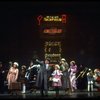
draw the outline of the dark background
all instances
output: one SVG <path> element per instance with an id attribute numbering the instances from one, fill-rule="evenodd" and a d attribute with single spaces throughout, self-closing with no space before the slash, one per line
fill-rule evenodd
<path id="1" fill-rule="evenodd" d="M 95 67 L 99 67 L 100 65 L 100 45 L 99 47 L 100 41 L 99 35 L 100 33 L 100 2 L 93 2 L 95 1 L 89 2 L 81 2 L 77 1 L 69 2 L 65 1 L 61 2 L 45 2 L 47 1 L 41 2 L 42 1 L 34 2 L 30 1 L 30 2 L 19 1 L 11 2 L 13 1 L 6 2 L 8 1 L 4 2 L 0 2 L 0 60 L 7 64 L 10 60 L 14 61 L 18 61 L 20 65 L 23 64 L 29 64 L 29 61 L 33 56 L 36 51 L 41 60 L 43 57 L 43 53 L 42 49 L 41 42 L 42 41 L 39 36 L 39 32 L 37 23 L 36 18 L 38 15 L 45 14 L 61 14 L 65 13 L 69 15 L 68 25 L 66 27 L 67 30 L 66 35 L 63 46 L 63 57 L 65 57 L 68 61 L 69 62 L 70 60 L 74 60 L 79 64 L 83 64 L 84 66 Z"/>

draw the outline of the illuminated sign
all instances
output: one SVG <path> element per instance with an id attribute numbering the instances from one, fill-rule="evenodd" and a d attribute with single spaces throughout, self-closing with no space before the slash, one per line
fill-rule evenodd
<path id="1" fill-rule="evenodd" d="M 43 20 L 46 21 L 63 21 L 61 20 L 63 19 L 58 16 L 46 16 L 46 18 L 45 16 Z"/>
<path id="2" fill-rule="evenodd" d="M 61 42 L 59 41 L 51 41 L 53 42 L 49 41 L 46 41 L 44 46 L 45 58 L 49 57 L 52 63 L 56 63 L 60 60 L 61 56 L 61 50 L 62 52 L 61 46 Z"/>
<path id="3" fill-rule="evenodd" d="M 45 54 L 45 58 L 50 58 L 50 62 L 53 63 L 58 63 L 61 58 L 61 54 Z"/>
<path id="4" fill-rule="evenodd" d="M 68 20 L 68 15 L 64 14 L 60 14 L 62 15 L 39 15 L 37 18 L 37 22 L 39 27 L 38 31 L 39 29 L 40 37 L 43 38 L 47 38 L 45 39 L 50 38 L 48 39 L 53 38 L 65 38 L 66 28 L 66 27 Z"/>
<path id="5" fill-rule="evenodd" d="M 62 33 L 62 29 L 52 28 L 48 29 L 50 28 L 46 29 L 45 30 L 44 28 L 43 33 L 47 33 L 52 35 L 60 33 Z"/>
<path id="6" fill-rule="evenodd" d="M 68 19 L 68 16 L 65 14 L 60 15 L 62 16 L 44 16 L 40 15 L 37 17 L 38 23 L 39 26 L 42 22 L 59 22 L 66 23 Z"/>
<path id="7" fill-rule="evenodd" d="M 38 23 L 39 26 L 41 23 L 42 18 L 43 20 L 43 16 L 41 15 L 37 17 Z"/>

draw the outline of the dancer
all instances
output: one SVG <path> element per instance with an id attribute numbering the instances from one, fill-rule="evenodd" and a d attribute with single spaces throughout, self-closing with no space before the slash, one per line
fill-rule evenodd
<path id="1" fill-rule="evenodd" d="M 41 64 L 34 64 L 34 63 L 31 59 L 30 64 L 27 70 L 26 71 L 25 77 L 27 80 L 27 85 L 30 93 L 35 92 L 36 92 L 36 85 L 35 87 L 36 83 L 37 75 L 40 65 Z"/>
<path id="2" fill-rule="evenodd" d="M 11 92 L 12 89 L 12 83 L 13 83 L 17 82 L 19 71 L 18 66 L 20 65 L 16 62 L 14 62 L 12 67 L 10 67 L 10 68 L 7 75 L 8 87 L 8 91 L 9 89 L 11 93 L 12 91 Z"/>
<path id="3" fill-rule="evenodd" d="M 26 80 L 25 75 L 26 71 L 26 67 L 27 66 L 23 65 L 22 64 L 21 69 L 19 73 L 19 81 L 21 82 L 22 86 L 22 93 L 26 93 Z"/>
<path id="4" fill-rule="evenodd" d="M 90 69 L 88 69 L 87 78 L 87 82 L 88 92 L 93 91 L 93 80 L 94 82 L 93 75 L 93 71 Z"/>
<path id="5" fill-rule="evenodd" d="M 62 80 L 62 89 L 65 90 L 65 93 L 70 93 L 70 86 L 69 73 L 68 72 L 69 66 L 66 60 L 64 59 L 66 58 L 62 58 L 60 61 L 60 65 L 62 73 L 63 73 Z"/>
<path id="6" fill-rule="evenodd" d="M 60 69 L 60 67 L 57 63 L 54 67 L 54 70 L 52 74 L 52 82 L 53 80 L 52 85 L 53 86 L 56 92 L 56 96 L 60 95 L 59 94 L 59 88 L 62 86 L 61 77 L 63 74 Z"/>
<path id="7" fill-rule="evenodd" d="M 0 93 L 4 93 L 4 87 L 5 75 L 6 72 L 2 63 L 1 61 L 0 63 Z"/>
<path id="8" fill-rule="evenodd" d="M 95 69 L 94 72 L 94 76 L 93 74 L 94 80 L 94 85 L 100 93 L 100 69 Z"/>
<path id="9" fill-rule="evenodd" d="M 71 89 L 72 93 L 73 92 L 77 89 L 76 82 L 76 76 L 77 70 L 77 66 L 75 62 L 76 61 L 71 61 L 70 64 L 69 73 L 70 71 L 70 77 Z"/>
<path id="10" fill-rule="evenodd" d="M 48 58 L 46 58 L 44 62 L 42 61 L 38 61 L 40 60 L 36 59 L 36 62 L 40 64 L 40 68 L 37 75 L 36 86 L 40 88 L 41 97 L 42 96 L 44 96 L 44 90 L 45 92 L 45 96 L 48 96 L 48 85 L 49 77 L 50 65 L 49 67 L 50 59 Z"/>

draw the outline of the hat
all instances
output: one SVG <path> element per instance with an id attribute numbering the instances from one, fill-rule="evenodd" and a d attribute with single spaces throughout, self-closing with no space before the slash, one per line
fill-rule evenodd
<path id="1" fill-rule="evenodd" d="M 46 61 L 47 59 L 50 63 L 50 58 L 45 58 Z"/>
<path id="2" fill-rule="evenodd" d="M 20 65 L 16 62 L 13 63 L 18 67 Z"/>
<path id="3" fill-rule="evenodd" d="M 60 69 L 60 67 L 57 63 L 55 66 L 56 67 L 59 69 Z"/>
<path id="4" fill-rule="evenodd" d="M 71 61 L 71 63 L 75 64 L 75 61 Z"/>
<path id="5" fill-rule="evenodd" d="M 94 72 L 99 72 L 100 70 L 98 69 L 94 69 Z"/>
<path id="6" fill-rule="evenodd" d="M 65 58 L 62 58 L 61 61 L 66 61 Z"/>
<path id="7" fill-rule="evenodd" d="M 88 70 L 91 71 L 90 67 Z"/>
<path id="8" fill-rule="evenodd" d="M 26 69 L 26 66 L 24 65 L 22 65 L 22 68 Z"/>

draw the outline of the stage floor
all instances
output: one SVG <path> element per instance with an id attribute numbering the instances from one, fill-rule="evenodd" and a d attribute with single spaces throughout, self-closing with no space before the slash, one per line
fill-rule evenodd
<path id="1" fill-rule="evenodd" d="M 36 91 L 36 94 L 35 92 L 29 93 L 28 90 L 26 94 L 18 93 L 17 95 L 15 94 L 11 95 L 11 94 L 4 93 L 6 94 L 0 94 L 0 100 L 1 98 L 4 99 L 17 99 L 21 98 L 22 99 L 30 99 L 34 98 L 39 99 L 43 99 L 47 98 L 48 99 L 61 98 L 61 99 L 68 98 L 96 98 L 100 97 L 100 92 L 94 92 L 80 91 L 74 92 L 69 95 L 64 93 L 64 91 L 59 91 L 59 96 L 57 96 L 55 95 L 55 91 L 48 91 L 48 96 L 44 96 L 44 97 L 41 96 L 39 91 Z"/>

